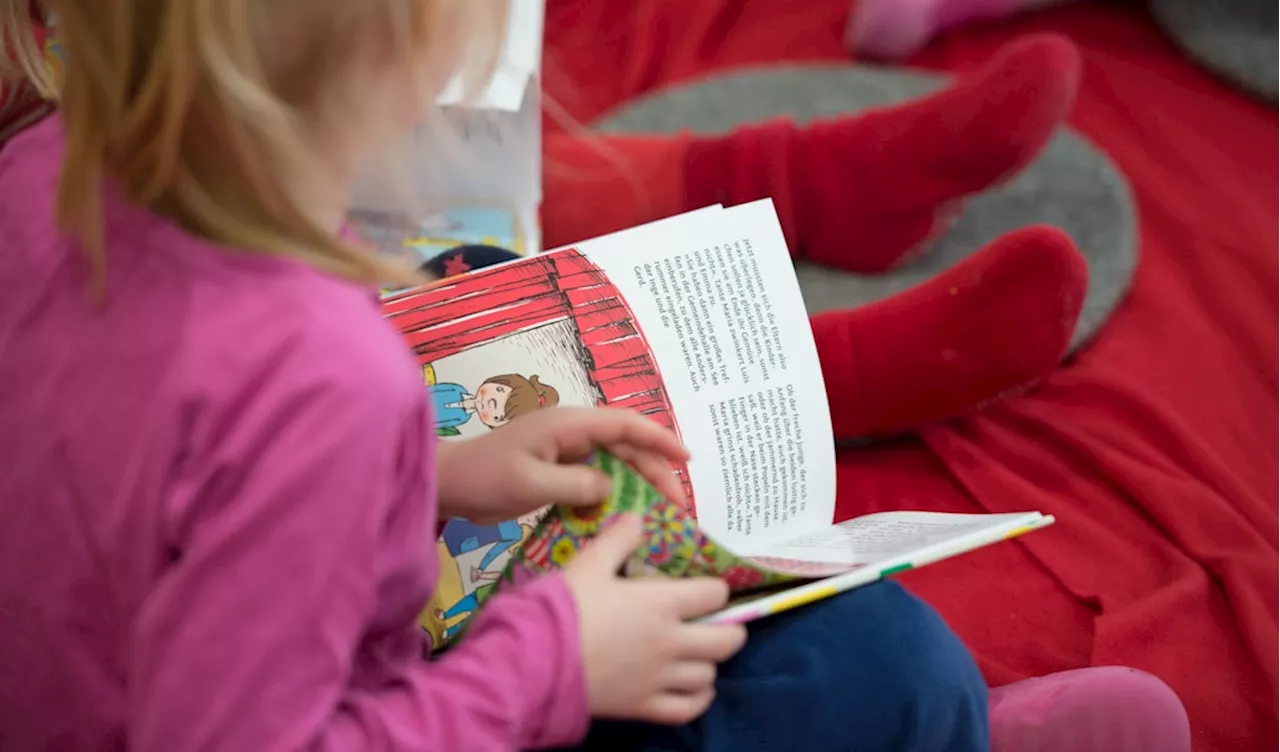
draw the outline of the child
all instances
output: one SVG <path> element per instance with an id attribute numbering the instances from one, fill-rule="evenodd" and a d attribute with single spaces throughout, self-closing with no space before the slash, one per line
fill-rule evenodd
<path id="1" fill-rule="evenodd" d="M 543 409 L 474 440 L 436 444 L 430 403 L 406 348 L 378 314 L 375 286 L 415 276 L 348 245 L 338 236 L 355 168 L 410 128 L 459 62 L 473 64 L 502 28 L 493 3 L 473 0 L 150 1 L 63 0 L 54 6 L 67 56 L 58 112 L 17 135 L 0 150 L 0 234 L 6 245 L 0 272 L 1 498 L 0 529 L 0 727 L 14 749 L 525 749 L 578 743 L 591 716 L 679 726 L 701 715 L 715 697 L 715 667 L 741 648 L 744 630 L 688 621 L 725 604 L 727 588 L 715 581 L 622 581 L 615 574 L 640 539 L 636 520 L 613 526 L 563 573 L 493 599 L 454 651 L 425 663 L 416 619 L 436 577 L 436 520 L 460 515 L 481 522 L 516 517 L 550 503 L 591 504 L 603 499 L 602 479 L 581 462 L 596 445 L 630 459 L 668 494 L 680 493 L 666 467 L 684 457 L 674 437 L 643 417 L 607 410 Z M 827 624 L 881 618 L 898 624 L 890 652 L 932 656 L 927 674 L 902 673 L 895 717 L 922 729 L 917 739 L 935 749 L 986 748 L 985 689 L 969 655 L 932 612 L 891 585 L 807 611 Z M 846 719 L 832 716 L 802 735 L 844 728 L 834 745 L 849 748 Z M 838 638 L 831 653 L 879 651 Z"/>
<path id="2" fill-rule="evenodd" d="M 614 575 L 639 540 L 634 520 L 613 526 L 563 573 L 493 599 L 460 645 L 436 662 L 423 663 L 415 618 L 435 579 L 434 522 L 453 515 L 484 521 L 514 518 L 550 502 L 589 505 L 606 492 L 582 460 L 597 445 L 626 457 L 671 495 L 680 491 L 663 467 L 683 454 L 671 436 L 644 419 L 608 410 L 542 410 L 477 439 L 435 445 L 430 404 L 403 345 L 377 314 L 375 284 L 415 279 L 338 239 L 347 183 L 358 163 L 413 124 L 420 104 L 500 26 L 484 0 L 395 0 L 226 3 L 209 0 L 63 0 L 57 3 L 68 57 L 60 110 L 0 149 L 0 343 L 0 499 L 0 664 L 0 727 L 14 749 L 522 749 L 579 743 L 596 716 L 586 748 L 739 750 L 747 748 L 980 750 L 988 747 L 986 690 L 968 654 L 934 612 L 893 584 L 877 585 L 756 626 L 743 652 L 714 670 L 743 645 L 741 631 L 687 622 L 725 603 L 724 585 L 703 581 L 623 582 Z M 18 18 L 15 0 L 0 0 L 0 19 Z"/>

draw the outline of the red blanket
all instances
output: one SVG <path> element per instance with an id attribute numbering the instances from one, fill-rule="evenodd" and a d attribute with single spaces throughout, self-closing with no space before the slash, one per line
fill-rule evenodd
<path id="1" fill-rule="evenodd" d="M 1140 9 L 1090 4 L 1071 6 L 949 36 L 912 64 L 958 71 L 973 67 L 1015 34 L 1036 30 L 1060 30 L 1080 44 L 1085 62 L 1083 89 L 1071 123 L 1108 152 L 1131 181 L 1138 202 L 1142 260 L 1132 294 L 1097 340 L 1034 393 L 894 445 L 846 452 L 840 456 L 840 508 L 843 516 L 898 507 L 968 512 L 1038 509 L 1058 516 L 1055 528 L 911 575 L 906 582 L 938 607 L 973 648 L 993 684 L 1082 665 L 1125 664 L 1155 673 L 1175 687 L 1189 709 L 1198 750 L 1275 749 L 1277 742 L 1277 253 L 1277 112 L 1238 94 L 1196 68 L 1160 36 Z M 705 0 L 550 0 L 545 68 L 548 94 L 583 122 L 653 87 L 727 68 L 782 61 L 847 59 L 839 39 L 850 0 Z"/>

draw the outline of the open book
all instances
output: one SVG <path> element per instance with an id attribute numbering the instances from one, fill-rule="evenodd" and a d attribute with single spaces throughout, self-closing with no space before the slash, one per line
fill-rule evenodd
<path id="1" fill-rule="evenodd" d="M 712 207 L 465 275 L 383 300 L 384 311 L 417 355 L 436 410 L 437 430 L 447 441 L 495 430 L 529 412 L 557 405 L 608 406 L 636 410 L 678 432 L 693 458 L 677 469 L 686 498 L 665 500 L 622 464 L 602 454 L 595 461 L 615 478 L 615 494 L 596 514 L 556 509 L 494 526 L 449 520 L 439 543 L 443 575 L 421 619 L 437 647 L 451 641 L 490 595 L 509 583 L 564 564 L 612 512 L 635 511 L 646 517 L 646 541 L 632 574 L 717 575 L 729 581 L 738 597 L 713 619 L 743 621 L 768 615 L 1051 524 L 1052 518 L 1034 512 L 994 515 L 897 512 L 874 514 L 836 524 L 835 448 L 823 378 L 796 276 L 772 203 L 763 201 L 730 208 Z"/>

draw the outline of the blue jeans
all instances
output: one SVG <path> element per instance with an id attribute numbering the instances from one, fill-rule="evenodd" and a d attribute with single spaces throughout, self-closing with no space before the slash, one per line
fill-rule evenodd
<path id="1" fill-rule="evenodd" d="M 813 605 L 751 624 L 748 645 L 721 669 L 715 702 L 706 715 L 687 726 L 672 728 L 620 722 L 596 722 L 577 752 L 748 752 L 754 750 L 812 752 L 988 752 L 989 746 L 987 687 L 969 652 L 934 610 L 893 582 L 880 582 Z"/>

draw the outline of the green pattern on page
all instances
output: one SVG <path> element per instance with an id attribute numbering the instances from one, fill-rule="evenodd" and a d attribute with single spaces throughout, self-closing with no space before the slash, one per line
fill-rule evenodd
<path id="1" fill-rule="evenodd" d="M 734 592 L 743 592 L 795 581 L 796 578 L 770 571 L 732 553 L 715 542 L 701 530 L 683 505 L 665 498 L 626 463 L 606 453 L 599 452 L 591 463 L 613 479 L 613 493 L 597 508 L 555 507 L 541 520 L 517 555 L 509 563 L 503 579 L 521 581 L 530 575 L 553 571 L 564 566 L 605 526 L 622 514 L 634 514 L 642 517 L 644 530 L 643 543 L 623 572 L 628 576 L 661 576 L 676 577 L 715 576 L 726 580 Z"/>

